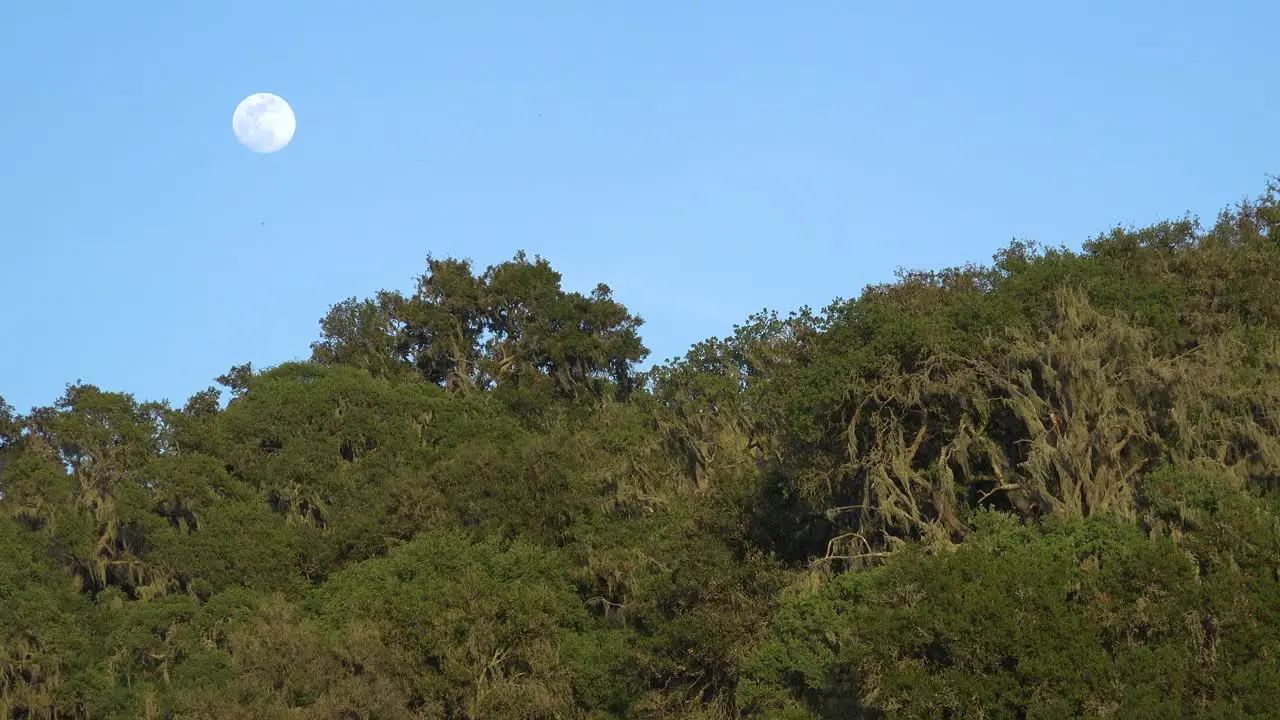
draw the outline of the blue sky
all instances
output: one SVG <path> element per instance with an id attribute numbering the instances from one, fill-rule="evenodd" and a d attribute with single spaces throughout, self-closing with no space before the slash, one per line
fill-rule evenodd
<path id="1" fill-rule="evenodd" d="M 671 357 L 764 307 L 786 310 L 858 294 L 865 284 L 889 280 L 897 266 L 932 268 L 985 260 L 1015 236 L 1072 246 L 1116 224 L 1144 224 L 1192 212 L 1211 220 L 1221 207 L 1259 191 L 1279 168 L 1273 46 L 1280 4 L 1264 2 L 786 2 L 340 2 L 325 0 L 105 3 L 79 1 L 0 3 L 0 394 L 21 410 L 51 402 L 75 379 L 179 404 L 236 363 L 265 366 L 306 356 L 329 304 L 385 288 L 409 288 L 429 253 L 470 257 L 482 268 L 524 250 L 547 257 L 576 291 L 607 282 L 619 300 L 647 320 L 643 334 L 656 359 Z M 229 121 L 239 100 L 261 90 L 286 97 L 297 113 L 297 135 L 283 152 L 259 156 L 236 144 Z"/>

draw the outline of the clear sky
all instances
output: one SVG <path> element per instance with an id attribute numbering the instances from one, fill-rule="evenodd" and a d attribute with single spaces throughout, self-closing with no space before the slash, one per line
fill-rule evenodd
<path id="1" fill-rule="evenodd" d="M 783 311 L 855 295 L 868 283 L 890 280 L 897 266 L 932 268 L 986 260 L 1014 236 L 1072 246 L 1117 224 L 1144 224 L 1193 212 L 1210 221 L 1220 208 L 1259 191 L 1280 166 L 1276 142 L 1280 104 L 1273 59 L 1280 2 L 859 2 L 855 0 L 453 3 L 313 0 L 190 2 L 0 2 L 0 394 L 21 410 L 51 402 L 75 379 L 179 404 L 236 363 L 264 366 L 306 357 L 329 304 L 385 288 L 409 289 L 427 254 L 471 257 L 481 269 L 524 250 L 550 259 L 572 291 L 607 282 L 620 301 L 647 320 L 643 334 L 656 359 L 667 359 L 766 306 Z M 281 95 L 295 108 L 298 126 L 292 145 L 273 155 L 251 154 L 232 136 L 231 114 L 241 99 L 260 90 Z"/>

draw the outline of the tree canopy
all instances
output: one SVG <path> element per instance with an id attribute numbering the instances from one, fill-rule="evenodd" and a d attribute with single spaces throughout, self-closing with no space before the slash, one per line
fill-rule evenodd
<path id="1" fill-rule="evenodd" d="M 566 290 L 550 262 L 523 254 L 479 272 L 467 259 L 429 257 L 411 292 L 387 290 L 337 303 L 323 316 L 310 360 L 261 369 L 238 364 L 178 407 L 77 382 L 49 406 L 21 412 L 0 400 L 0 718 L 337 718 L 561 719 L 1274 717 L 1280 681 L 1280 186 L 1203 224 L 1191 218 L 1100 234 L 1077 251 L 1014 241 L 985 264 L 909 272 L 821 309 L 761 313 L 643 373 L 642 323 L 602 284 L 586 294 Z"/>

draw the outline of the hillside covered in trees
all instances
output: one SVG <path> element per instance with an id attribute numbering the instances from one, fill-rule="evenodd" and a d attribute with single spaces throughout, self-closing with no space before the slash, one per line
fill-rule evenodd
<path id="1" fill-rule="evenodd" d="M 522 255 L 482 271 L 459 259 L 430 259 L 411 294 L 389 291 L 336 304 L 323 319 L 310 362 L 234 367 L 211 388 L 174 407 L 83 384 L 25 415 L 0 402 L 0 718 L 667 719 L 1280 717 L 1280 203 L 1277 186 L 1204 226 L 1192 219 L 1106 233 L 1075 251 L 1014 242 L 985 265 L 911 273 L 815 312 L 763 313 L 645 374 L 641 322 L 602 285 L 588 295 L 566 291 L 549 263 Z"/>

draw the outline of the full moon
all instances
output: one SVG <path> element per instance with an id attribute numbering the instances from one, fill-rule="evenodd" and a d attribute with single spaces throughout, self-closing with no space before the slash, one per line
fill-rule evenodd
<path id="1" fill-rule="evenodd" d="M 296 130 L 296 120 L 292 109 L 284 99 L 269 93 L 258 93 L 245 98 L 235 109 L 232 120 L 233 131 L 240 143 L 254 152 L 263 153 L 271 153 L 282 149 L 289 144 Z"/>

